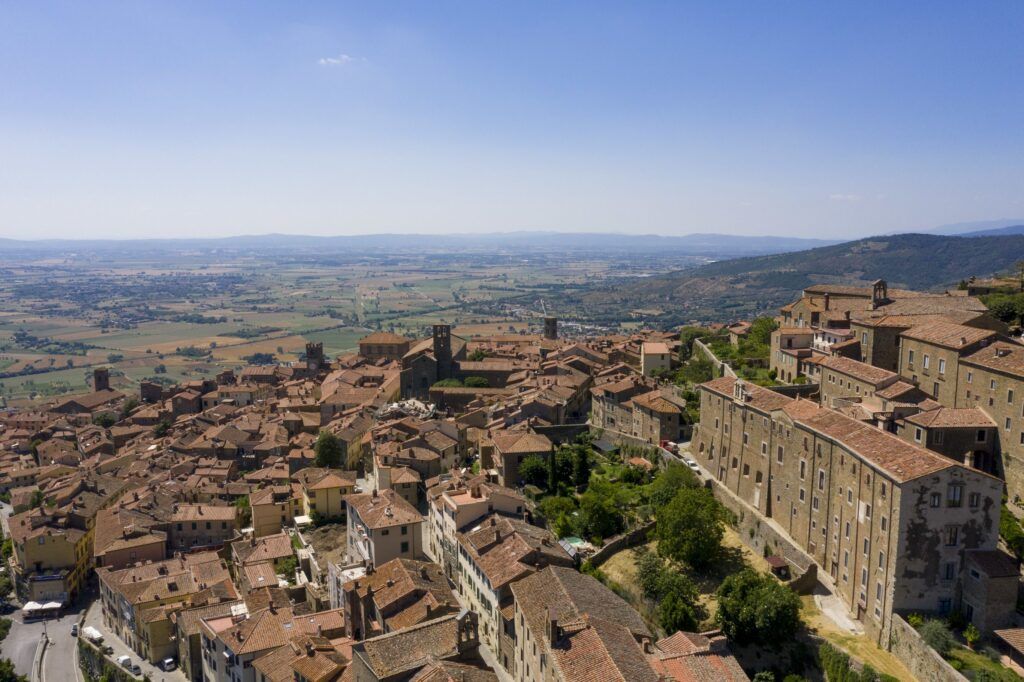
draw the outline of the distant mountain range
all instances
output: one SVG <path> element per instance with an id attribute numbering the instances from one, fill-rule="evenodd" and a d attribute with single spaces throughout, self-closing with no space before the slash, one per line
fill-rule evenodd
<path id="1" fill-rule="evenodd" d="M 1024 217 L 1015 219 L 1006 219 L 955 223 L 922 230 L 908 230 L 901 233 L 921 233 L 951 236 L 982 236 L 996 234 L 1003 230 L 1019 230 L 1024 229 Z M 1011 231 L 1012 234 L 1021 233 Z"/>
<path id="2" fill-rule="evenodd" d="M 24 240 L 0 239 L 0 251 L 8 253 L 59 254 L 106 252 L 201 251 L 272 251 L 294 253 L 394 254 L 436 252 L 486 252 L 505 251 L 519 253 L 535 252 L 681 255 L 720 258 L 778 253 L 835 244 L 838 240 L 827 240 L 764 236 L 745 236 L 699 233 L 680 236 L 634 235 L 611 233 L 571 233 L 540 231 L 497 233 L 425 235 L 421 234 L 389 234 L 346 236 L 316 236 L 273 234 L 204 239 L 78 240 Z"/>
<path id="3" fill-rule="evenodd" d="M 1024 258 L 1024 225 L 996 229 L 997 236 L 984 236 L 985 231 L 960 237 L 922 234 L 908 234 L 874 237 L 797 252 L 719 261 L 694 268 L 613 285 L 585 293 L 582 302 L 592 307 L 606 306 L 660 311 L 648 316 L 661 324 L 676 324 L 690 320 L 729 320 L 774 310 L 797 297 L 802 289 L 814 283 L 866 284 L 876 279 L 885 279 L 894 287 L 924 290 L 941 289 L 971 276 L 986 276 L 1011 269 L 1017 261 Z"/>

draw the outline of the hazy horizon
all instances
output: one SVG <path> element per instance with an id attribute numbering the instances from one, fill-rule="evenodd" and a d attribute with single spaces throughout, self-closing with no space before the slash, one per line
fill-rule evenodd
<path id="1" fill-rule="evenodd" d="M 225 237 L 276 233 L 316 236 L 544 231 L 676 235 L 696 233 L 846 239 L 1024 214 L 1024 131 L 1016 120 L 1024 100 L 1024 3 L 792 5 L 709 4 L 522 3 L 509 6 L 405 3 L 381 5 L 224 3 L 56 2 L 0 5 L 0 238 L 119 239 Z"/>

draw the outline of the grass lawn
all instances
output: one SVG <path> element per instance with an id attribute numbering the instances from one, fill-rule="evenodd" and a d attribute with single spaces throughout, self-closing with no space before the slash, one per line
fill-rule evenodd
<path id="1" fill-rule="evenodd" d="M 973 651 L 965 647 L 959 646 L 953 649 L 946 658 L 956 667 L 955 661 L 959 661 L 960 666 L 960 672 L 970 679 L 974 679 L 974 674 L 981 671 L 989 673 L 993 679 L 1002 682 L 1017 682 L 1024 679 L 1011 670 L 979 651 Z"/>

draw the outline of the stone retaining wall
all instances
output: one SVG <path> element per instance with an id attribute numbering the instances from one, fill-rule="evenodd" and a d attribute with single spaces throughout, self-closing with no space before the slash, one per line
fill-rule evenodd
<path id="1" fill-rule="evenodd" d="M 596 567 L 607 561 L 610 557 L 623 549 L 644 543 L 648 536 L 655 526 L 655 522 L 651 521 L 632 530 L 609 539 L 597 552 L 588 559 L 592 565 Z"/>
<path id="2" fill-rule="evenodd" d="M 900 616 L 894 613 L 891 621 L 890 650 L 911 672 L 918 680 L 930 682 L 966 682 L 967 678 L 958 672 L 933 649 L 925 643 L 916 630 L 912 627 Z"/>
<path id="3" fill-rule="evenodd" d="M 740 499 L 714 478 L 705 478 L 706 484 L 721 503 L 736 516 L 736 528 L 742 542 L 753 550 L 763 555 L 768 545 L 770 554 L 781 556 L 789 562 L 799 577 L 813 570 L 816 574 L 817 566 L 813 559 L 800 548 L 783 532 L 767 520 L 755 509 Z"/>
<path id="4" fill-rule="evenodd" d="M 726 363 L 718 359 L 711 349 L 699 339 L 695 339 L 693 342 L 694 349 L 700 352 L 711 361 L 717 371 L 716 375 L 733 377 L 737 376 L 734 370 Z"/>

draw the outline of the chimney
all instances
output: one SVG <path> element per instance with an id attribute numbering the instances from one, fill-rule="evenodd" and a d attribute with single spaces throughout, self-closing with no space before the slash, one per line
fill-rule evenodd
<path id="1" fill-rule="evenodd" d="M 824 309 L 827 311 L 829 310 L 830 302 L 830 294 L 826 292 L 824 295 L 823 300 Z"/>

